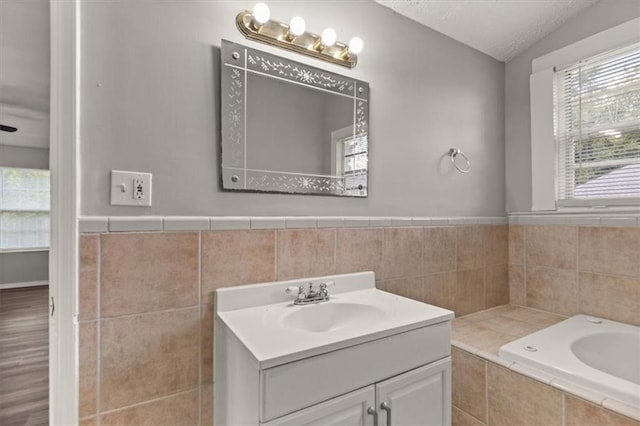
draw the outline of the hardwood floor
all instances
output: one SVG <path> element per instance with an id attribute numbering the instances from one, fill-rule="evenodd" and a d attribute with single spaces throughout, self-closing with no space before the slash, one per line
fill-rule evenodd
<path id="1" fill-rule="evenodd" d="M 17 289 L 0 290 L 0 426 L 25 426 L 48 425 L 48 319 L 48 286 Z"/>

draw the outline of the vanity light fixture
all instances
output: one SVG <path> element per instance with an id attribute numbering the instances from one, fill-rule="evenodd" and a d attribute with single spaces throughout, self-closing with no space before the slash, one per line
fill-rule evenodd
<path id="1" fill-rule="evenodd" d="M 363 41 L 358 37 L 352 38 L 348 45 L 337 41 L 337 33 L 331 28 L 327 28 L 319 35 L 307 31 L 304 19 L 298 16 L 292 18 L 289 25 L 270 19 L 270 11 L 267 5 L 263 3 L 257 3 L 251 12 L 243 11 L 236 16 L 236 23 L 239 30 L 246 38 L 306 55 L 350 68 L 356 67 L 357 61 L 357 55 L 363 50 Z"/>

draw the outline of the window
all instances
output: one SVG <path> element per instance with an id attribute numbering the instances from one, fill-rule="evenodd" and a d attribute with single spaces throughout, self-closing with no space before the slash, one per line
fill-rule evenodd
<path id="1" fill-rule="evenodd" d="M 558 205 L 597 205 L 634 204 L 640 202 L 640 43 L 629 47 L 585 60 L 555 72 L 555 112 L 554 116 L 556 145 L 558 152 L 556 188 Z"/>
<path id="2" fill-rule="evenodd" d="M 50 182 L 48 170 L 0 167 L 0 250 L 23 250 L 49 248 L 49 241 Z"/>

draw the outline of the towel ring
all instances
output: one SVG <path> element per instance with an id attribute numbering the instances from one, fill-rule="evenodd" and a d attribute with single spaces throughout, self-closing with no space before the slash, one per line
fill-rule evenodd
<path id="1" fill-rule="evenodd" d="M 470 162 L 468 158 L 460 149 L 454 148 L 450 148 L 448 155 L 450 156 L 451 160 L 452 163 L 457 170 L 461 173 L 467 173 L 470 171 L 471 165 L 470 167 Z M 456 157 L 459 155 L 463 158 L 466 163 L 466 168 L 461 168 L 456 162 Z"/>

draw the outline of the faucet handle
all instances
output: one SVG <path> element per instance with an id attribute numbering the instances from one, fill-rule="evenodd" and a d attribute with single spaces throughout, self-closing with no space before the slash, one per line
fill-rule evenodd
<path id="1" fill-rule="evenodd" d="M 326 289 L 330 287 L 334 287 L 335 286 L 335 282 L 332 280 L 324 283 L 320 284 L 320 288 L 322 289 Z"/>
<path id="2" fill-rule="evenodd" d="M 304 291 L 304 286 L 300 285 L 301 286 L 293 286 L 287 287 L 284 292 L 290 295 L 294 294 L 296 295 L 298 299 L 304 299 L 306 296 L 305 289 Z"/>

